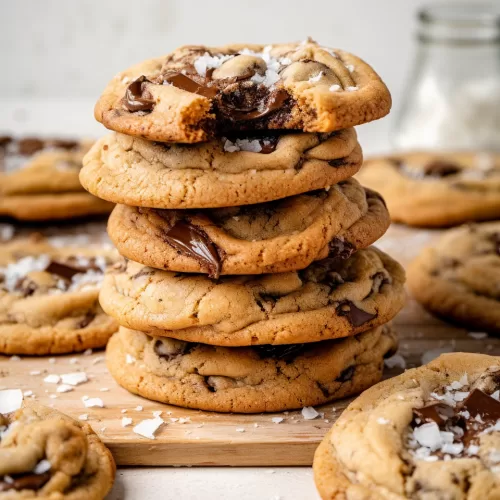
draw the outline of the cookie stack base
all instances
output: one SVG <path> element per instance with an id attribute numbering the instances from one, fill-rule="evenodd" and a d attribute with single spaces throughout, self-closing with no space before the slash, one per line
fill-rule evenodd
<path id="1" fill-rule="evenodd" d="M 389 326 L 385 325 L 353 337 L 310 344 L 228 348 L 185 342 L 163 337 L 151 337 L 141 332 L 123 328 L 109 341 L 107 349 L 107 366 L 116 381 L 128 391 L 152 400 L 185 407 L 211 411 L 247 413 L 274 412 L 322 404 L 359 393 L 381 380 L 385 357 L 392 355 L 397 347 L 396 335 Z"/>

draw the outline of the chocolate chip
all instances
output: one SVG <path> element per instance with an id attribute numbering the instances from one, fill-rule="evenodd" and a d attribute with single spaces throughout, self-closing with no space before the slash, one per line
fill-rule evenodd
<path id="1" fill-rule="evenodd" d="M 331 166 L 337 168 L 345 166 L 347 163 L 346 159 L 344 158 L 339 158 L 337 159 L 329 160 L 328 163 Z"/>
<path id="2" fill-rule="evenodd" d="M 352 365 L 342 371 L 340 375 L 335 380 L 338 382 L 346 382 L 352 379 L 354 375 L 356 367 Z"/>
<path id="3" fill-rule="evenodd" d="M 147 83 L 152 83 L 143 75 L 142 75 L 127 87 L 124 100 L 124 105 L 130 112 L 143 111 L 152 111 L 154 107 L 155 102 L 151 94 L 147 91 L 146 86 Z"/>
<path id="4" fill-rule="evenodd" d="M 29 156 L 45 148 L 45 141 L 35 138 L 25 138 L 18 141 L 18 150 L 20 155 Z"/>
<path id="5" fill-rule="evenodd" d="M 3 492 L 11 490 L 19 491 L 26 490 L 38 491 L 44 484 L 48 482 L 51 476 L 49 472 L 45 472 L 47 473 L 39 474 L 29 473 L 24 475 L 20 475 L 14 476 L 12 482 L 0 481 L 0 492 Z"/>
<path id="6" fill-rule="evenodd" d="M 373 319 L 378 315 L 376 314 L 370 313 L 359 308 L 350 301 L 344 301 L 337 306 L 336 311 L 339 316 L 345 316 L 351 324 L 356 327 L 360 326 Z"/>
<path id="7" fill-rule="evenodd" d="M 66 263 L 63 263 L 58 261 L 52 260 L 44 271 L 58 276 L 69 281 L 77 274 L 84 273 L 88 269 L 70 265 Z"/>
<path id="8" fill-rule="evenodd" d="M 455 415 L 455 410 L 450 406 L 446 404 L 442 403 L 435 403 L 413 410 L 414 420 L 417 418 L 423 422 L 427 422 L 432 421 L 440 425 L 447 421 Z"/>
<path id="9" fill-rule="evenodd" d="M 424 168 L 424 172 L 426 176 L 435 177 L 445 177 L 459 173 L 462 169 L 458 164 L 444 160 L 434 160 L 426 165 Z"/>
<path id="10" fill-rule="evenodd" d="M 328 245 L 329 251 L 328 257 L 331 258 L 346 259 L 350 257 L 354 253 L 356 249 L 354 245 L 339 238 L 335 238 L 330 241 Z"/>
<path id="11" fill-rule="evenodd" d="M 164 82 L 169 83 L 177 88 L 206 97 L 210 99 L 214 98 L 217 95 L 218 91 L 217 87 L 211 87 L 197 82 L 186 75 L 176 72 L 168 74 L 163 77 Z"/>
<path id="12" fill-rule="evenodd" d="M 238 107 L 226 105 L 225 108 L 227 117 L 233 121 L 238 121 L 255 120 L 266 116 L 278 110 L 284 106 L 289 97 L 288 93 L 283 89 L 276 89 L 260 99 L 255 99 L 253 107 L 247 108 L 243 106 Z"/>
<path id="13" fill-rule="evenodd" d="M 88 312 L 81 321 L 80 321 L 76 324 L 76 328 L 78 329 L 82 329 L 86 327 L 94 320 L 96 316 L 95 313 Z"/>
<path id="14" fill-rule="evenodd" d="M 137 279 L 143 276 L 150 276 L 154 274 L 154 270 L 150 269 L 145 267 L 131 277 L 133 279 Z"/>
<path id="15" fill-rule="evenodd" d="M 60 139 L 50 140 L 50 145 L 56 148 L 70 150 L 77 148 L 77 147 L 79 143 L 78 142 L 73 140 Z"/>
<path id="16" fill-rule="evenodd" d="M 13 139 L 11 136 L 0 136 L 0 148 L 4 148 L 10 143 L 14 140 Z"/>
<path id="17" fill-rule="evenodd" d="M 306 344 L 291 344 L 289 345 L 264 345 L 254 346 L 254 348 L 258 354 L 261 359 L 271 358 L 283 360 L 288 363 L 292 361 L 303 352 L 306 347 Z"/>
<path id="18" fill-rule="evenodd" d="M 219 277 L 221 268 L 221 261 L 215 245 L 201 228 L 193 225 L 186 221 L 180 220 L 173 225 L 164 235 L 165 240 L 180 253 L 196 259 L 202 266 L 208 270 L 209 276 L 216 279 Z"/>

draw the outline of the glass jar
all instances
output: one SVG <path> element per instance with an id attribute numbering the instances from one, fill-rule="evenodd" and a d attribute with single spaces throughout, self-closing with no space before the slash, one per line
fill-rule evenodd
<path id="1" fill-rule="evenodd" d="M 437 149 L 444 150 L 476 149 L 496 151 L 500 150 L 500 1 L 496 4 L 458 3 L 436 4 L 425 8 L 419 12 L 418 51 L 399 115 L 392 133 L 392 144 L 397 149 Z"/>

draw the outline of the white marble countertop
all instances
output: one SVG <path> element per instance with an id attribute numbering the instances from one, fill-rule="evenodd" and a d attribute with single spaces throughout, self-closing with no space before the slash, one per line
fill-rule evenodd
<path id="1" fill-rule="evenodd" d="M 289 468 L 224 468 L 220 467 L 206 468 L 123 468 L 118 470 L 115 485 L 107 500 L 146 500 L 167 499 L 197 500 L 201 498 L 205 500 L 277 500 L 314 499 L 318 498 L 313 479 L 312 469 L 303 467 Z M 86 99 L 69 101 L 58 99 L 40 101 L 36 100 L 15 101 L 6 99 L 0 99 L 0 133 L 47 135 L 60 134 L 70 137 L 74 136 L 99 137 L 105 133 L 105 129 L 93 119 L 93 108 L 94 102 Z M 383 121 L 364 126 L 358 132 L 364 151 L 370 153 L 382 152 L 388 148 L 386 139 L 388 126 Z"/>

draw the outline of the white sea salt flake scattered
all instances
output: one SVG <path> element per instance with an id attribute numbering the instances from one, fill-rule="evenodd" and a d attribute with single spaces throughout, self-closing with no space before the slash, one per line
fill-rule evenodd
<path id="1" fill-rule="evenodd" d="M 103 387 L 104 388 L 100 388 L 99 391 L 102 392 L 108 392 L 109 390 L 109 388 Z"/>
<path id="2" fill-rule="evenodd" d="M 291 64 L 292 60 L 291 59 L 287 57 L 284 57 L 279 60 L 280 64 L 286 66 L 290 64 Z"/>
<path id="3" fill-rule="evenodd" d="M 122 409 L 121 412 L 123 414 L 127 413 L 127 409 Z"/>
<path id="4" fill-rule="evenodd" d="M 492 398 L 498 401 L 500 400 L 500 390 L 498 390 L 491 394 L 491 396 Z"/>
<path id="5" fill-rule="evenodd" d="M 32 370 L 34 371 L 30 371 L 29 374 L 29 375 L 33 376 L 40 375 L 41 373 L 41 371 L 39 370 Z"/>
<path id="6" fill-rule="evenodd" d="M 390 420 L 387 419 L 382 417 L 380 417 L 377 419 L 377 423 L 382 425 L 386 425 L 390 423 Z"/>
<path id="7" fill-rule="evenodd" d="M 397 367 L 401 368 L 402 370 L 406 369 L 406 360 L 399 354 L 395 354 L 392 356 L 384 360 L 385 366 L 390 369 Z"/>
<path id="8" fill-rule="evenodd" d="M 207 52 L 202 56 L 198 57 L 193 63 L 196 70 L 199 75 L 205 77 L 206 75 L 207 69 L 218 68 L 226 61 L 235 55 L 228 55 L 212 56 Z"/>
<path id="9" fill-rule="evenodd" d="M 13 412 L 18 410 L 22 406 L 23 396 L 23 392 L 19 389 L 7 389 L 0 391 L 0 414 L 5 414 Z"/>
<path id="10" fill-rule="evenodd" d="M 59 375 L 54 374 L 50 374 L 44 378 L 44 382 L 48 383 L 57 384 L 59 383 L 61 379 Z"/>
<path id="11" fill-rule="evenodd" d="M 94 358 L 92 362 L 92 365 L 94 365 L 98 363 L 103 361 L 104 359 L 104 357 L 103 356 L 99 356 L 95 358 Z"/>
<path id="12" fill-rule="evenodd" d="M 33 473 L 38 474 L 43 474 L 51 469 L 51 465 L 49 461 L 45 459 L 42 459 L 41 461 L 37 463 L 33 470 Z"/>
<path id="13" fill-rule="evenodd" d="M 159 418 L 152 419 L 147 419 L 142 421 L 133 428 L 133 432 L 146 438 L 151 439 L 155 439 L 155 433 L 164 423 L 163 419 Z"/>
<path id="14" fill-rule="evenodd" d="M 134 409 L 137 411 L 143 411 L 143 406 L 139 405 Z"/>
<path id="15" fill-rule="evenodd" d="M 83 353 L 84 356 L 88 356 L 92 354 L 93 352 L 94 351 L 90 348 L 88 349 L 86 349 Z"/>
<path id="16" fill-rule="evenodd" d="M 463 443 L 444 443 L 441 448 L 441 452 L 446 453 L 453 455 L 458 455 L 463 452 L 463 447 L 464 449 Z"/>
<path id="17" fill-rule="evenodd" d="M 51 394 L 50 393 L 49 398 L 53 399 L 57 399 L 59 397 L 55 394 Z"/>
<path id="18" fill-rule="evenodd" d="M 176 422 L 180 419 L 174 417 L 170 417 L 170 421 L 175 423 Z"/>
<path id="19" fill-rule="evenodd" d="M 252 425 L 256 428 L 260 427 L 259 426 L 259 424 L 255 423 Z"/>
<path id="20" fill-rule="evenodd" d="M 54 358 L 49 358 L 48 361 L 50 364 L 54 364 L 56 363 L 56 359 Z"/>
<path id="21" fill-rule="evenodd" d="M 62 383 L 70 385 L 75 386 L 88 382 L 88 378 L 85 372 L 73 372 L 75 373 L 62 374 L 61 377 Z"/>
<path id="22" fill-rule="evenodd" d="M 4 242 L 12 239 L 14 235 L 15 231 L 15 229 L 13 225 L 7 224 L 0 224 L 0 241 Z"/>
<path id="23" fill-rule="evenodd" d="M 70 364 L 75 365 L 73 364 L 78 364 L 79 362 L 78 358 L 71 358 L 69 361 Z"/>
<path id="24" fill-rule="evenodd" d="M 471 445 L 467 448 L 466 453 L 469 455 L 477 455 L 480 449 L 481 448 L 477 445 Z"/>
<path id="25" fill-rule="evenodd" d="M 453 395 L 453 399 L 458 402 L 460 402 L 464 400 L 469 396 L 470 392 L 458 391 L 456 391 Z"/>
<path id="26" fill-rule="evenodd" d="M 23 395 L 24 397 L 28 397 L 33 395 L 33 391 L 29 390 L 25 391 L 24 390 Z"/>
<path id="27" fill-rule="evenodd" d="M 337 92 L 341 90 L 341 86 L 337 84 L 334 84 L 330 86 L 329 89 L 330 92 Z"/>
<path id="28" fill-rule="evenodd" d="M 246 431 L 245 430 L 244 428 L 236 428 L 235 431 L 238 432 L 242 433 Z"/>
<path id="29" fill-rule="evenodd" d="M 21 361 L 21 357 L 17 356 L 18 355 L 14 355 L 9 358 L 9 361 L 15 361 L 13 362 L 20 361 Z"/>
<path id="30" fill-rule="evenodd" d="M 152 413 L 154 417 L 160 417 L 162 413 L 162 411 L 160 410 L 156 411 L 153 411 Z"/>
<path id="31" fill-rule="evenodd" d="M 431 397 L 437 400 L 444 401 L 449 405 L 453 407 L 456 406 L 456 402 L 452 394 L 448 392 L 442 395 L 440 395 L 434 392 L 430 393 Z"/>
<path id="32" fill-rule="evenodd" d="M 58 386 L 56 390 L 59 393 L 63 393 L 70 392 L 74 390 L 72 386 L 66 384 L 62 384 Z"/>
<path id="33" fill-rule="evenodd" d="M 304 419 L 307 420 L 311 420 L 316 418 L 320 415 L 319 414 L 313 407 L 304 407 L 301 412 Z"/>
<path id="34" fill-rule="evenodd" d="M 358 90 L 358 87 L 356 86 L 347 86 L 345 90 L 349 92 L 353 92 Z"/>
<path id="35" fill-rule="evenodd" d="M 183 417 L 179 418 L 178 423 L 181 424 L 190 423 L 191 421 L 190 417 L 182 418 Z"/>
<path id="36" fill-rule="evenodd" d="M 492 462 L 497 463 L 499 463 L 500 461 L 500 450 L 491 450 L 489 454 L 489 458 Z"/>
<path id="37" fill-rule="evenodd" d="M 85 400 L 84 401 L 82 397 L 82 401 L 85 407 L 89 408 L 94 407 L 99 407 L 103 408 L 105 406 L 103 400 L 100 398 L 89 398 Z"/>
<path id="38" fill-rule="evenodd" d="M 324 74 L 323 71 L 320 71 L 319 73 L 314 76 L 311 76 L 308 80 L 309 83 L 313 83 L 318 82 L 320 81 Z"/>
<path id="39" fill-rule="evenodd" d="M 417 442 L 422 446 L 429 448 L 433 451 L 439 449 L 442 443 L 442 439 L 439 427 L 435 422 L 429 422 L 431 423 L 426 423 L 421 426 L 414 428 L 413 435 Z"/>
<path id="40" fill-rule="evenodd" d="M 488 337 L 488 334 L 485 332 L 468 332 L 468 336 L 476 340 L 480 340 Z"/>
<path id="41" fill-rule="evenodd" d="M 83 421 L 87 421 L 88 419 L 88 414 L 83 414 L 79 416 L 78 419 Z"/>
<path id="42" fill-rule="evenodd" d="M 354 65 L 350 64 L 346 64 L 346 67 L 347 69 L 350 73 L 354 72 L 355 69 Z"/>
<path id="43" fill-rule="evenodd" d="M 121 423 L 122 427 L 126 427 L 132 424 L 133 421 L 132 418 L 126 417 L 122 417 Z"/>
<path id="44" fill-rule="evenodd" d="M 283 422 L 284 418 L 280 417 L 274 417 L 271 419 L 273 423 L 278 424 L 282 422 Z"/>
<path id="45" fill-rule="evenodd" d="M 135 357 L 127 353 L 126 356 L 126 363 L 128 364 L 132 364 L 136 362 L 138 360 Z"/>
<path id="46" fill-rule="evenodd" d="M 5 475 L 3 478 L 4 482 L 8 484 L 12 484 L 14 483 L 14 479 L 10 476 L 9 475 Z"/>

